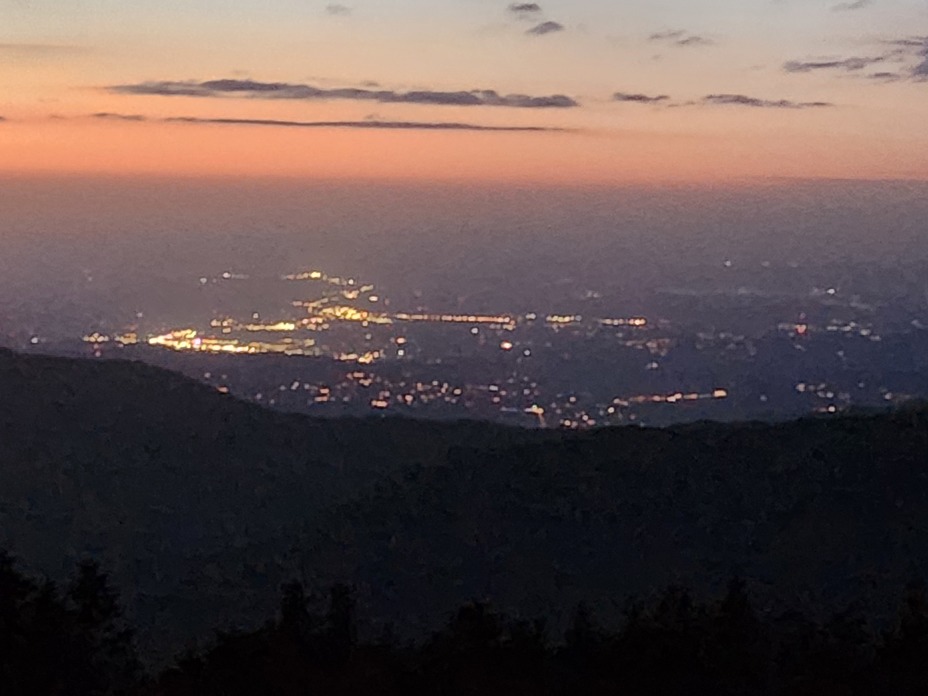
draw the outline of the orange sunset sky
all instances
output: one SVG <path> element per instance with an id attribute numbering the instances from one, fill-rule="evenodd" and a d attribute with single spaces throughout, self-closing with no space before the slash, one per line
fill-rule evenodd
<path id="1" fill-rule="evenodd" d="M 921 0 L 664 0 L 580 0 L 514 4 L 492 0 L 421 0 L 317 2 L 310 0 L 170 0 L 156 4 L 106 0 L 0 0 L 0 174 L 68 173 L 295 176 L 317 178 L 620 183 L 630 181 L 714 181 L 758 176 L 928 179 L 928 4 Z"/>

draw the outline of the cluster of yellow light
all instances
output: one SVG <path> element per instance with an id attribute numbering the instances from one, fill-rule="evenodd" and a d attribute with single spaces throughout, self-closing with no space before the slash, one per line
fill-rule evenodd
<path id="1" fill-rule="evenodd" d="M 511 316 L 505 315 L 474 315 L 407 313 L 398 313 L 393 315 L 393 318 L 398 321 L 411 322 L 433 322 L 456 323 L 487 324 L 509 326 L 514 326 L 514 322 Z"/>
<path id="2" fill-rule="evenodd" d="M 231 353 L 240 354 L 279 353 L 291 355 L 305 355 L 306 349 L 314 347 L 315 342 L 310 339 L 299 342 L 289 339 L 284 339 L 279 343 L 256 342 L 242 343 L 235 339 L 221 339 L 209 337 L 201 337 L 195 329 L 181 329 L 147 339 L 150 346 L 162 347 L 181 352 Z"/>
<path id="3" fill-rule="evenodd" d="M 291 274 L 283 276 L 283 280 L 294 281 L 319 280 L 326 279 L 326 275 L 319 271 L 308 271 L 296 274 Z"/>
<path id="4" fill-rule="evenodd" d="M 382 356 L 381 351 L 370 351 L 362 354 L 354 353 L 342 353 L 335 356 L 337 360 L 344 362 L 355 362 L 359 364 L 365 365 L 373 363 Z"/>
<path id="5" fill-rule="evenodd" d="M 150 345 L 164 347 L 177 351 L 243 353 L 253 353 L 258 351 L 249 346 L 239 344 L 238 340 L 228 340 L 199 337 L 195 330 L 180 330 L 150 338 L 148 342 Z"/>
<path id="6" fill-rule="evenodd" d="M 230 318 L 223 319 L 212 319 L 209 324 L 213 328 L 221 328 L 224 333 L 231 333 L 232 330 L 244 330 L 250 332 L 286 332 L 293 331 L 298 327 L 294 322 L 282 321 L 268 324 L 262 323 L 255 323 L 241 324 Z"/>
<path id="7" fill-rule="evenodd" d="M 537 417 L 539 421 L 539 425 L 542 427 L 547 427 L 547 423 L 545 417 L 545 409 L 537 404 L 534 404 L 530 407 L 525 409 L 524 411 L 526 414 L 533 415 Z"/>
<path id="8" fill-rule="evenodd" d="M 323 298 L 313 301 L 302 301 L 298 300 L 291 303 L 292 307 L 302 307 L 311 312 L 316 310 L 324 306 L 330 302 L 330 298 Z"/>
<path id="9" fill-rule="evenodd" d="M 194 329 L 179 329 L 162 335 L 150 337 L 148 340 L 149 345 L 170 348 L 174 350 L 197 350 L 202 343 L 202 339 L 198 339 L 198 332 Z"/>
<path id="10" fill-rule="evenodd" d="M 115 338 L 116 342 L 125 345 L 135 345 L 139 342 L 137 333 L 133 332 L 126 332 L 128 333 L 117 335 Z"/>
<path id="11" fill-rule="evenodd" d="M 296 330 L 296 324 L 292 322 L 281 321 L 273 324 L 247 324 L 243 327 L 246 331 L 253 332 L 290 332 Z"/>
<path id="12" fill-rule="evenodd" d="M 664 403 L 675 404 L 681 402 L 690 402 L 699 400 L 716 399 L 723 399 L 727 398 L 729 394 L 726 389 L 716 389 L 709 393 L 688 393 L 678 392 L 667 395 L 658 394 L 654 395 L 640 395 L 631 397 L 627 399 L 617 398 L 613 400 L 613 404 L 626 407 L 632 404 L 655 403 Z M 611 413 L 615 409 L 610 409 Z"/>
<path id="13" fill-rule="evenodd" d="M 370 285 L 370 284 L 355 288 L 342 290 L 341 295 L 348 300 L 357 300 L 361 295 L 369 293 L 375 289 L 374 285 Z M 372 295 L 369 299 L 374 302 L 378 301 L 379 299 L 376 295 Z M 349 282 L 349 285 L 353 285 L 353 282 Z"/>
<path id="14" fill-rule="evenodd" d="M 113 337 L 97 332 L 83 336 L 82 340 L 87 343 L 94 345 L 102 345 L 113 341 L 123 345 L 134 345 L 138 343 L 138 335 L 134 332 L 128 332 L 124 334 L 119 334 Z"/>
<path id="15" fill-rule="evenodd" d="M 632 318 L 621 318 L 615 319 L 609 318 L 600 320 L 600 323 L 605 326 L 611 326 L 616 327 L 620 326 L 643 327 L 647 325 L 648 323 L 647 319 L 640 317 L 634 317 Z"/>
<path id="16" fill-rule="evenodd" d="M 580 322 L 582 319 L 582 315 L 548 315 L 546 318 L 546 322 L 550 324 L 561 325 L 566 325 Z"/>
<path id="17" fill-rule="evenodd" d="M 111 341 L 111 338 L 107 335 L 102 334 L 98 332 L 94 332 L 94 333 L 84 336 L 82 340 L 87 343 L 94 344 L 94 345 L 107 343 Z"/>
<path id="18" fill-rule="evenodd" d="M 366 322 L 376 324 L 393 324 L 392 320 L 388 316 L 381 314 L 367 311 L 344 305 L 335 305 L 337 306 L 326 307 L 320 310 L 319 317 L 324 319 L 355 322 Z"/>

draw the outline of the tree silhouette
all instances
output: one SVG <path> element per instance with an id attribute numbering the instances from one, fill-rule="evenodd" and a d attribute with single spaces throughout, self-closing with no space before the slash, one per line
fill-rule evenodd
<path id="1" fill-rule="evenodd" d="M 355 602 L 351 588 L 343 584 L 337 584 L 330 591 L 330 605 L 327 617 L 328 627 L 328 639 L 333 658 L 339 661 L 344 661 L 348 659 L 357 642 L 357 630 L 355 620 Z"/>
<path id="2" fill-rule="evenodd" d="M 79 563 L 76 574 L 69 587 L 67 596 L 75 615 L 75 626 L 87 643 L 95 675 L 88 687 L 87 694 L 124 694 L 132 690 L 139 678 L 141 667 L 134 646 L 134 633 L 125 620 L 116 594 L 110 587 L 107 575 L 101 571 L 97 561 L 86 560 Z"/>
<path id="3" fill-rule="evenodd" d="M 71 644 L 70 618 L 59 600 L 55 586 L 49 582 L 40 584 L 26 577 L 17 570 L 13 559 L 6 551 L 0 551 L 0 683 L 5 694 L 18 695 L 68 693 L 66 685 L 75 672 L 74 664 L 80 660 L 81 651 Z"/>
<path id="4" fill-rule="evenodd" d="M 705 638 L 706 642 L 704 659 L 709 672 L 722 692 L 734 696 L 762 693 L 769 677 L 767 668 L 770 660 L 770 645 L 765 629 L 752 607 L 745 582 L 736 578 L 730 581 L 725 595 L 710 615 Z"/>
<path id="5" fill-rule="evenodd" d="M 116 598 L 96 564 L 91 562 L 81 564 L 66 596 L 62 597 L 55 584 L 47 580 L 38 582 L 17 571 L 12 556 L 0 550 L 0 686 L 4 695 L 113 696 L 132 693 L 140 684 L 140 666 L 131 640 L 132 634 L 124 621 Z"/>
<path id="6" fill-rule="evenodd" d="M 310 599 L 307 595 L 301 582 L 295 581 L 284 584 L 281 589 L 280 614 L 278 625 L 280 631 L 290 639 L 304 646 L 308 645 L 314 632 L 318 627 L 318 621 L 309 612 Z"/>
<path id="7" fill-rule="evenodd" d="M 928 693 L 928 592 L 922 580 L 909 582 L 896 625 L 890 633 L 885 637 L 883 650 L 879 662 L 879 677 L 891 686 L 893 692 L 904 696 Z"/>

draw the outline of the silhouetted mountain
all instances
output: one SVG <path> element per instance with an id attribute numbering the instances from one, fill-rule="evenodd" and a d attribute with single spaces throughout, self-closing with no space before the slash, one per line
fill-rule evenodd
<path id="1" fill-rule="evenodd" d="M 344 581 L 357 588 L 358 611 L 375 624 L 392 623 L 400 635 L 419 636 L 442 625 L 446 610 L 470 599 L 487 599 L 512 616 L 548 616 L 559 634 L 569 623 L 572 607 L 585 600 L 608 627 L 618 622 L 623 598 L 681 582 L 698 592 L 719 591 L 734 573 L 746 579 L 762 606 L 795 606 L 819 615 L 855 598 L 868 616 L 890 618 L 899 602 L 898 589 L 928 565 L 928 411 L 921 408 L 882 414 L 806 420 L 780 425 L 706 423 L 664 430 L 610 429 L 583 434 L 516 430 L 478 423 L 438 424 L 389 419 L 324 421 L 263 410 L 171 373 L 136 363 L 77 361 L 0 352 L 0 543 L 33 568 L 62 579 L 80 557 L 97 557 L 125 598 L 144 655 L 161 662 L 193 638 L 207 638 L 215 627 L 255 624 L 274 610 L 279 584 L 296 578 L 317 591 Z"/>
<path id="2" fill-rule="evenodd" d="M 184 377 L 139 363 L 87 361 L 22 355 L 0 349 L 0 546 L 54 578 L 66 577 L 76 561 L 87 556 L 100 558 L 126 597 L 129 612 L 144 629 L 140 635 L 143 645 L 171 645 L 189 635 L 208 635 L 217 620 L 264 616 L 274 607 L 277 584 L 291 574 L 298 531 L 310 528 L 327 505 L 360 491 L 381 476 L 414 465 L 443 461 L 450 444 L 526 441 L 531 433 L 478 423 L 447 425 L 406 421 L 317 420 L 272 412 L 234 399 Z"/>

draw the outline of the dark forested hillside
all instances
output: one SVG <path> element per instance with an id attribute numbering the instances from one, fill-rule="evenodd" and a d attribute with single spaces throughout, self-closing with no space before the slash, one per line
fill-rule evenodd
<path id="1" fill-rule="evenodd" d="M 761 604 L 828 613 L 853 599 L 877 619 L 895 612 L 901 587 L 928 567 L 928 411 L 919 407 L 890 413 L 805 420 L 786 424 L 701 424 L 665 430 L 610 429 L 581 434 L 513 430 L 480 423 L 439 424 L 396 420 L 318 420 L 266 411 L 165 371 L 133 363 L 77 361 L 0 352 L 0 544 L 32 569 L 60 580 L 84 557 L 99 560 L 123 596 L 144 657 L 157 662 L 217 628 L 258 622 L 273 612 L 281 582 L 297 579 L 314 589 L 345 581 L 356 588 L 359 609 L 373 625 L 391 623 L 400 634 L 420 635 L 442 624 L 447 609 L 472 599 L 489 600 L 512 616 L 549 616 L 563 627 L 578 601 L 588 601 L 607 624 L 618 619 L 624 598 L 680 582 L 701 592 L 720 590 L 733 574 L 744 577 Z"/>
<path id="2" fill-rule="evenodd" d="M 518 442 L 531 438 L 531 433 L 478 423 L 453 425 L 405 421 L 317 420 L 281 414 L 241 402 L 181 376 L 139 363 L 98 362 L 22 355 L 0 349 L 0 546 L 51 577 L 65 577 L 76 561 L 87 556 L 100 559 L 127 596 L 128 612 L 151 630 L 139 632 L 143 646 L 172 645 L 190 635 L 208 635 L 216 622 L 264 615 L 274 607 L 277 584 L 288 577 L 301 551 L 295 548 L 299 530 L 314 528 L 317 516 L 332 502 L 350 497 L 385 475 L 444 460 L 448 447 L 467 443 Z"/>

